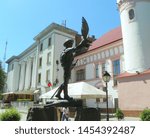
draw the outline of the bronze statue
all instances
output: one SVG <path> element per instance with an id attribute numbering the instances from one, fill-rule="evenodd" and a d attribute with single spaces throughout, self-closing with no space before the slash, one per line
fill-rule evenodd
<path id="1" fill-rule="evenodd" d="M 74 47 L 73 46 L 74 40 L 70 39 L 68 40 L 63 44 L 65 48 L 62 52 L 60 57 L 60 61 L 64 71 L 64 81 L 62 85 L 58 88 L 56 92 L 57 92 L 56 96 L 55 97 L 59 98 L 57 99 L 65 99 L 69 101 L 73 99 L 72 97 L 69 97 L 68 92 L 68 86 L 69 80 L 71 76 L 71 71 L 75 66 L 77 62 L 78 61 L 74 61 L 74 57 L 77 52 L 80 52 L 88 50 L 89 47 L 91 42 L 88 40 L 88 36 L 89 28 L 87 22 L 83 16 L 82 19 L 82 26 L 81 31 L 83 39 L 79 44 L 78 46 Z M 64 98 L 61 97 L 60 95 L 63 90 L 64 92 Z M 53 98 L 54 94 L 53 96 L 50 98 Z"/>

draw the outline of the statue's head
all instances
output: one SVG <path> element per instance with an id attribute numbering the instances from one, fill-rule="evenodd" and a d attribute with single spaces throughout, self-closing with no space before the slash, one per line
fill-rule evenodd
<path id="1" fill-rule="evenodd" d="M 72 39 L 68 39 L 64 42 L 63 46 L 64 44 L 64 47 L 69 48 L 70 46 L 71 48 L 74 42 L 74 40 Z"/>

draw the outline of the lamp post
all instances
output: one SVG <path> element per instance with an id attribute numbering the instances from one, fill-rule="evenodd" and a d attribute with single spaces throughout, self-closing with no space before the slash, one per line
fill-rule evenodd
<path id="1" fill-rule="evenodd" d="M 111 77 L 109 73 L 106 71 L 103 73 L 102 79 L 103 77 L 103 80 L 106 84 L 106 103 L 107 117 L 107 121 L 109 121 L 109 117 L 108 106 L 108 87 L 107 83 L 109 82 Z"/>

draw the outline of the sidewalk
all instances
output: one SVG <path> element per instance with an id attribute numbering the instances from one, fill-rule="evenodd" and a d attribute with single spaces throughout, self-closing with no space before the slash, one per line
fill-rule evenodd
<path id="1" fill-rule="evenodd" d="M 140 121 L 140 118 L 138 117 L 126 117 L 122 120 L 119 121 Z M 109 121 L 118 121 L 118 119 L 114 117 L 113 118 L 109 118 Z M 101 121 L 106 121 L 106 119 L 102 119 Z"/>
<path id="2" fill-rule="evenodd" d="M 119 121 L 140 121 L 140 118 L 136 117 L 126 117 L 122 120 Z M 118 121 L 117 118 L 113 117 L 114 118 L 109 118 L 109 121 Z M 74 118 L 70 118 L 69 117 L 70 121 L 74 121 Z M 106 118 L 102 119 L 100 120 L 102 121 L 106 121 Z"/>

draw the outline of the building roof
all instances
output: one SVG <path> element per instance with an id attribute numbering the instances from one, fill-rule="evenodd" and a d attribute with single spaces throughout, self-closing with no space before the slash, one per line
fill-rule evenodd
<path id="1" fill-rule="evenodd" d="M 35 48 L 36 48 L 36 42 L 34 43 L 30 46 L 17 56 L 13 56 L 9 58 L 6 62 L 7 63 L 9 63 L 14 60 L 17 59 L 21 58 L 23 56 Z"/>
<path id="2" fill-rule="evenodd" d="M 51 31 L 55 29 L 60 31 L 63 32 L 67 33 L 71 35 L 75 35 L 79 33 L 78 32 L 69 28 L 66 27 L 58 24 L 57 23 L 53 23 L 51 24 L 43 30 L 37 35 L 34 37 L 34 41 L 35 40 L 41 39 L 44 35 L 46 35 Z M 10 63 L 12 61 L 16 59 L 18 59 L 26 54 L 37 46 L 35 41 L 34 43 L 20 54 L 17 56 L 13 56 L 9 58 L 6 62 L 6 63 Z"/>
<path id="3" fill-rule="evenodd" d="M 37 35 L 34 37 L 34 40 L 36 40 L 40 39 L 44 36 L 48 34 L 50 32 L 55 29 L 60 31 L 63 32 L 73 35 L 76 35 L 78 32 L 72 29 L 66 27 L 58 24 L 57 23 L 53 23 L 51 24 L 44 29 Z"/>
<path id="4" fill-rule="evenodd" d="M 147 69 L 149 70 L 145 70 L 144 72 L 138 72 L 138 71 L 135 73 L 134 73 L 125 72 L 121 74 L 116 78 L 119 79 L 130 77 L 137 77 L 138 76 L 150 74 L 150 69 Z"/>
<path id="5" fill-rule="evenodd" d="M 98 39 L 94 41 L 89 49 L 90 50 L 88 51 L 93 50 L 98 48 L 109 44 L 122 39 L 122 33 L 121 26 L 118 27 L 110 31 L 103 35 Z"/>
<path id="6" fill-rule="evenodd" d="M 12 56 L 5 62 L 8 63 L 9 63 L 14 60 L 20 58 L 17 56 Z"/>

